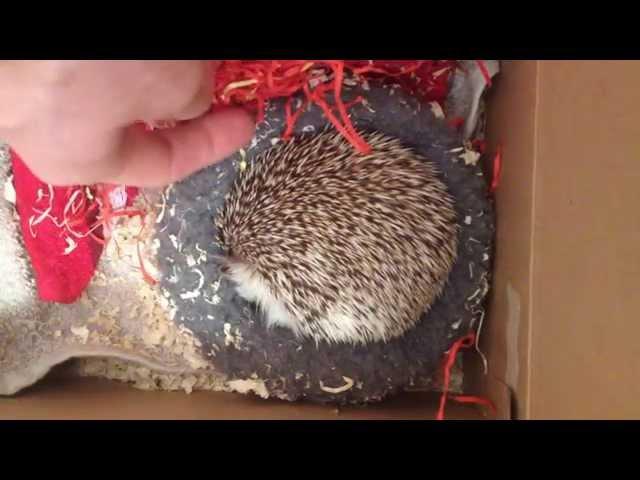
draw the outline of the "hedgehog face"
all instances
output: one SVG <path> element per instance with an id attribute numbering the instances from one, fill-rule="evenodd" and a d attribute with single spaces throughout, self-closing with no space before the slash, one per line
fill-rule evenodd
<path id="1" fill-rule="evenodd" d="M 359 155 L 339 133 L 325 132 L 278 144 L 256 158 L 254 165 L 239 175 L 227 199 L 219 220 L 220 242 L 227 253 L 226 266 L 229 275 L 236 283 L 239 294 L 260 307 L 268 325 L 290 328 L 298 335 L 321 341 L 361 344 L 374 341 L 384 341 L 401 335 L 417 323 L 442 290 L 455 260 L 457 245 L 456 217 L 452 201 L 432 164 L 395 140 L 378 133 L 361 133 L 372 147 L 371 154 Z"/>

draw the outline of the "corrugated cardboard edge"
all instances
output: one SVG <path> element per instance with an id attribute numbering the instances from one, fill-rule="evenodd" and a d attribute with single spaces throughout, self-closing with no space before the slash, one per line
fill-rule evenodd
<path id="1" fill-rule="evenodd" d="M 535 204 L 535 175 L 537 152 L 537 121 L 540 63 L 536 61 L 510 61 L 502 63 L 502 72 L 496 80 L 496 87 L 490 94 L 488 101 L 488 129 L 487 133 L 489 152 L 495 152 L 500 144 L 502 148 L 503 162 L 501 181 L 496 194 L 497 234 L 493 284 L 487 314 L 488 321 L 481 338 L 481 348 L 488 354 L 490 381 L 485 381 L 488 395 L 498 406 L 500 417 L 506 417 L 525 418 L 529 416 L 532 299 L 532 289 Z M 480 372 L 475 373 L 478 382 L 483 383 Z"/>

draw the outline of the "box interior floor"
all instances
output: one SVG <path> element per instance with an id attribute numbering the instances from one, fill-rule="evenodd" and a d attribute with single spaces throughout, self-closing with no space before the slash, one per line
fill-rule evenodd
<path id="1" fill-rule="evenodd" d="M 640 217 L 635 209 L 640 203 L 640 62 L 552 61 L 506 61 L 489 97 L 489 152 L 502 144 L 503 170 L 497 197 L 497 236 L 493 287 L 481 337 L 481 347 L 489 359 L 489 374 L 484 376 L 479 356 L 471 351 L 465 358 L 467 393 L 491 397 L 498 409 L 497 418 L 640 418 L 640 384 L 635 379 L 640 370 L 635 319 L 640 308 L 640 296 L 632 292 L 640 277 Z M 0 419 L 44 418 L 293 419 L 433 419 L 438 406 L 438 395 L 405 394 L 375 406 L 339 409 L 299 403 L 293 404 L 222 393 L 143 392 L 115 382 L 69 378 L 61 368 L 43 382 L 12 398 L 0 398 Z M 447 419 L 489 418 L 478 407 L 448 403 Z"/>

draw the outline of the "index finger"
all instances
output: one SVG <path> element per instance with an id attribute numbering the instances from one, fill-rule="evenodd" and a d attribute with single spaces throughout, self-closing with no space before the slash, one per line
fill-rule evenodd
<path id="1" fill-rule="evenodd" d="M 255 130 L 255 120 L 246 112 L 239 109 L 229 109 L 215 112 L 182 124 L 170 129 L 145 132 L 138 129 L 129 129 L 122 134 L 120 141 L 113 153 L 120 167 L 118 172 L 110 178 L 101 178 L 96 181 L 143 187 L 162 186 L 179 180 L 207 166 L 222 160 L 236 151 L 251 140 Z"/>

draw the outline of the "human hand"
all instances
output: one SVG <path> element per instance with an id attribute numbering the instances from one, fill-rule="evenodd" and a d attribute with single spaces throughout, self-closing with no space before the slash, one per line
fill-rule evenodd
<path id="1" fill-rule="evenodd" d="M 229 109 L 207 113 L 211 105 L 213 90 L 213 73 L 219 62 L 199 61 L 0 61 L 0 137 L 15 149 L 37 177 L 54 185 L 110 183 L 144 187 L 164 185 L 180 179 L 231 154 L 251 139 L 256 125 L 250 115 L 239 109 Z M 133 123 L 140 120 L 150 122 L 160 120 L 187 120 L 176 127 L 148 132 Z"/>

